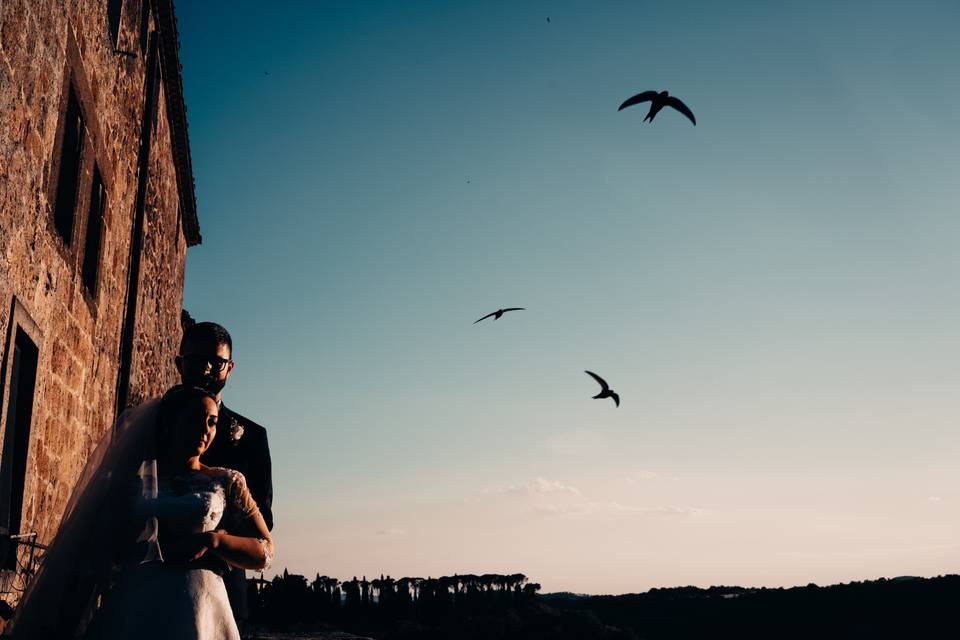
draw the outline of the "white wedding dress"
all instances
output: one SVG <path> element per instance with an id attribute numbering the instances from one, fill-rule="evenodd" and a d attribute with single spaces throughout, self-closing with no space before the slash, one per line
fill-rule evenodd
<path id="1" fill-rule="evenodd" d="M 125 569 L 95 615 L 87 635 L 87 639 L 176 640 L 241 640 L 233 615 L 222 578 L 213 569 L 165 563 L 160 556 Z M 158 476 L 156 491 L 149 497 L 139 496 L 133 515 L 138 522 L 155 517 L 160 524 L 160 537 L 225 529 L 230 533 L 248 530 L 248 522 L 258 509 L 247 488 L 243 475 L 236 471 L 222 468 L 205 468 L 171 477 Z M 266 540 L 261 540 L 268 565 L 272 557 L 272 545 Z M 156 541 L 157 528 L 152 533 Z"/>

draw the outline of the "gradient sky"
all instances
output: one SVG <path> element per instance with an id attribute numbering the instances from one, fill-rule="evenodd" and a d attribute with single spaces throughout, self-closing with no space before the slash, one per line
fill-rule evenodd
<path id="1" fill-rule="evenodd" d="M 182 61 L 203 244 L 189 251 L 185 306 L 198 319 L 221 321 L 234 334 L 236 367 L 224 401 L 268 428 L 274 464 L 277 569 L 337 576 L 523 572 L 550 590 L 614 594 L 682 584 L 788 585 L 960 572 L 960 289 L 959 145 L 960 5 L 951 2 L 430 2 L 362 1 L 292 3 L 181 2 L 178 6 Z M 698 127 L 668 109 L 647 125 L 643 106 L 617 113 L 621 100 L 646 89 L 668 89 L 694 109 Z M 597 370 L 623 395 L 622 407 L 590 399 L 598 387 L 582 370 Z M 475 319 L 504 305 L 529 310 L 473 326 Z"/>

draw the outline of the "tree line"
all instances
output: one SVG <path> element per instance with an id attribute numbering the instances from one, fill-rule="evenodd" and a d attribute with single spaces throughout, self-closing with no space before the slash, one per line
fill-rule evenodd
<path id="1" fill-rule="evenodd" d="M 584 639 L 597 640 L 677 639 L 710 637 L 747 639 L 832 637 L 846 638 L 956 637 L 956 603 L 960 598 L 960 576 L 948 575 L 931 578 L 903 577 L 825 586 L 810 585 L 790 588 L 751 588 L 736 586 L 654 588 L 644 593 L 615 596 L 587 596 L 565 593 L 539 595 L 540 586 L 521 574 L 452 575 L 435 578 L 355 578 L 345 581 L 318 575 L 311 581 L 285 571 L 272 580 L 255 579 L 250 582 L 251 621 L 273 630 L 310 629 L 341 629 L 386 640 L 548 640 Z"/>
<path id="2" fill-rule="evenodd" d="M 344 581 L 328 576 L 318 574 L 312 579 L 285 571 L 269 581 L 257 578 L 248 581 L 248 605 L 251 620 L 272 627 L 287 627 L 326 621 L 333 623 L 362 619 L 381 623 L 389 619 L 429 617 L 492 605 L 502 606 L 532 599 L 542 586 L 521 573 L 507 574 L 457 574 L 435 578 L 409 577 L 394 578 L 388 575 L 368 580 L 365 576 Z"/>

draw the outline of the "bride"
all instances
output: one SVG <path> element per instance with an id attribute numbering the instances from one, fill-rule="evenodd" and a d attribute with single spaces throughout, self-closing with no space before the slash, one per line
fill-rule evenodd
<path id="1" fill-rule="evenodd" d="M 106 638 L 236 640 L 240 637 L 218 569 L 224 564 L 258 571 L 268 566 L 273 556 L 272 538 L 240 472 L 201 464 L 199 458 L 216 436 L 218 404 L 205 390 L 177 385 L 159 399 L 124 414 L 112 439 L 95 452 L 78 484 L 39 574 L 35 577 L 16 612 L 12 628 L 14 638 L 73 638 L 82 633 L 92 615 L 85 637 L 98 640 Z M 96 610 L 99 596 L 111 582 L 115 582 Z"/>

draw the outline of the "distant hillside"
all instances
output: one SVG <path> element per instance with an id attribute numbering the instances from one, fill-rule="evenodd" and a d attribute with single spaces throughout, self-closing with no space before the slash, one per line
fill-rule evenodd
<path id="1" fill-rule="evenodd" d="M 551 600 L 574 600 L 595 597 L 589 594 L 581 594 L 570 592 L 551 592 L 553 593 L 541 594 L 538 599 L 549 602 Z"/>
<path id="2" fill-rule="evenodd" d="M 727 637 L 734 638 L 876 638 L 960 637 L 957 615 L 960 598 L 960 576 L 949 575 L 926 579 L 909 576 L 820 587 L 812 584 L 804 587 L 770 589 L 720 586 L 707 589 L 684 587 L 651 590 L 646 593 L 614 596 L 570 597 L 574 594 L 547 594 L 537 598 L 558 610 L 589 612 L 605 624 L 630 632 L 642 639 Z"/>

